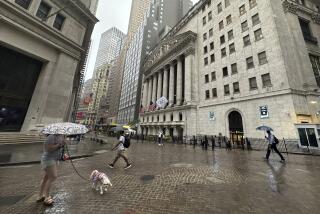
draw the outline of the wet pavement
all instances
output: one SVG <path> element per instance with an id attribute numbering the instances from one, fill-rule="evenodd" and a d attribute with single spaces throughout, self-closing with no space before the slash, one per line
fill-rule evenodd
<path id="1" fill-rule="evenodd" d="M 115 213 L 123 214 L 136 213 L 202 213 L 320 213 L 320 157 L 295 155 L 288 155 L 286 164 L 280 163 L 276 154 L 272 154 L 269 162 L 263 161 L 264 152 L 235 150 L 229 151 L 222 149 L 214 151 L 204 151 L 199 147 L 171 144 L 160 147 L 156 144 L 148 143 L 141 144 L 133 142 L 128 152 L 128 157 L 134 164 L 129 170 L 124 170 L 125 163 L 120 159 L 113 170 L 105 165 L 113 159 L 114 153 L 107 149 L 97 150 L 95 156 L 82 159 L 74 160 L 74 164 L 81 175 L 88 177 L 93 169 L 105 172 L 109 177 L 113 185 L 103 196 L 92 190 L 89 182 L 81 179 L 74 171 L 70 162 L 62 162 L 59 166 L 59 177 L 54 186 L 52 194 L 56 204 L 49 208 L 35 202 L 37 195 L 41 174 L 40 165 L 32 165 L 0 167 L 0 213 Z"/>

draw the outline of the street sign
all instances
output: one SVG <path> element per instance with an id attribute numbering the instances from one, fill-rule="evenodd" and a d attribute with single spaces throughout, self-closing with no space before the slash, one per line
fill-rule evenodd
<path id="1" fill-rule="evenodd" d="M 260 118 L 262 119 L 270 117 L 269 116 L 268 112 L 268 108 L 265 104 L 265 106 L 261 106 L 259 107 L 260 111 Z"/>

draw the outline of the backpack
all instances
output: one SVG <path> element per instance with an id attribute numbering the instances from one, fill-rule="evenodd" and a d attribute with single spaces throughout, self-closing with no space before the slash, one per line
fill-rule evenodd
<path id="1" fill-rule="evenodd" d="M 275 136 L 274 135 L 274 140 L 275 144 L 279 144 L 279 141 L 277 137 Z"/>
<path id="2" fill-rule="evenodd" d="M 129 148 L 130 146 L 130 139 L 127 137 L 125 137 L 125 141 L 124 141 L 123 145 L 125 148 Z"/>

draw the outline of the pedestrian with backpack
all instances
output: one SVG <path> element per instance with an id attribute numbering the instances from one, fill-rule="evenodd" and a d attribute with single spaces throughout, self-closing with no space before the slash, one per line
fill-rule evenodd
<path id="1" fill-rule="evenodd" d="M 266 155 L 266 159 L 268 160 L 270 155 L 271 150 L 273 150 L 280 156 L 281 160 L 281 162 L 283 162 L 284 164 L 285 160 L 284 158 L 277 148 L 277 143 L 278 145 L 279 141 L 273 134 L 272 135 L 270 130 L 267 130 L 267 136 L 264 137 L 268 140 L 268 147 Z"/>
<path id="2" fill-rule="evenodd" d="M 114 166 L 118 159 L 121 157 L 125 160 L 126 164 L 127 164 L 125 168 L 124 166 L 124 169 L 127 169 L 131 167 L 132 166 L 129 161 L 125 153 L 127 148 L 129 148 L 130 144 L 130 141 L 129 134 L 126 134 L 124 137 L 124 133 L 122 130 L 120 133 L 120 136 L 118 140 L 118 144 L 117 145 L 113 147 L 112 151 L 117 150 L 117 154 L 115 158 L 111 164 L 109 164 L 107 165 L 111 168 L 114 168 Z"/>

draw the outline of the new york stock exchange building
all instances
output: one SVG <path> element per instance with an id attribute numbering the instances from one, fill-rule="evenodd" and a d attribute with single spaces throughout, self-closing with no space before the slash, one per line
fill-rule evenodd
<path id="1" fill-rule="evenodd" d="M 180 22 L 166 35 L 148 56 L 145 60 L 141 104 L 144 110 L 140 112 L 140 132 L 145 135 L 157 135 L 161 130 L 166 135 L 189 139 L 193 136 L 206 135 L 225 135 L 233 141 L 239 141 L 246 137 L 253 139 L 264 138 L 264 133 L 255 129 L 259 126 L 264 125 L 272 127 L 276 136 L 280 139 L 284 138 L 301 146 L 319 148 L 320 126 L 319 120 L 320 100 L 319 96 L 320 76 L 320 50 L 319 46 L 320 32 L 320 14 L 316 2 L 311 0 L 303 2 L 284 0 L 251 0 L 217 1 L 203 0 L 198 2 Z M 166 105 L 161 107 L 154 105 L 160 99 L 169 101 Z"/>

